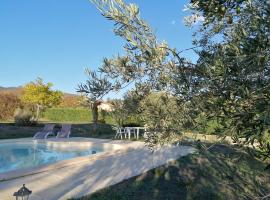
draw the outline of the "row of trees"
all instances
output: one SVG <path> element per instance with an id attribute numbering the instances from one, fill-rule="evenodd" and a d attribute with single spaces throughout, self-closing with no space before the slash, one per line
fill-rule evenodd
<path id="1" fill-rule="evenodd" d="M 140 16 L 139 8 L 134 4 L 127 4 L 122 0 L 92 0 L 104 17 L 115 22 L 114 33 L 127 41 L 124 47 L 126 55 L 103 59 L 103 63 L 96 72 L 89 73 L 89 80 L 78 90 L 91 95 L 91 100 L 98 100 L 109 92 L 119 90 L 130 84 L 134 84 L 137 92 L 144 96 L 148 95 L 149 91 L 154 92 L 164 91 L 164 97 L 160 98 L 159 110 L 151 110 L 151 106 L 147 108 L 148 112 L 150 136 L 148 143 L 152 146 L 173 140 L 175 134 L 180 134 L 185 124 L 195 127 L 199 125 L 197 118 L 205 118 L 211 120 L 217 120 L 219 125 L 215 133 L 221 136 L 231 136 L 238 144 L 252 145 L 256 144 L 261 151 L 261 155 L 266 157 L 270 155 L 270 142 L 269 138 L 270 130 L 269 104 L 270 100 L 270 63 L 269 59 L 270 45 L 270 19 L 269 15 L 270 3 L 266 0 L 226 0 L 222 1 L 210 0 L 193 0 L 187 5 L 190 15 L 185 18 L 187 25 L 192 26 L 195 30 L 192 50 L 200 57 L 196 63 L 191 62 L 180 53 L 184 52 L 170 47 L 166 42 L 159 42 L 151 28 Z"/>

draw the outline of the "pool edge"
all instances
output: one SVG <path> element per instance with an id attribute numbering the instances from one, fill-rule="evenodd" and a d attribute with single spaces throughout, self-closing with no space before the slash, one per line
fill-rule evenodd
<path id="1" fill-rule="evenodd" d="M 136 141 L 134 142 L 128 141 L 112 140 L 106 139 L 84 138 L 76 138 L 76 140 L 72 140 L 72 138 L 68 140 L 45 140 L 41 142 L 63 143 L 78 142 L 90 143 L 102 145 L 111 146 L 112 148 L 111 152 L 106 151 L 95 154 L 85 156 L 77 157 L 65 160 L 63 160 L 53 163 L 37 166 L 27 168 L 23 169 L 14 170 L 7 172 L 0 173 L 0 182 L 3 182 L 15 179 L 32 175 L 46 172 L 74 165 L 78 165 L 78 164 L 87 162 L 92 161 L 104 159 L 110 156 L 128 153 L 130 150 L 145 145 L 141 142 Z M 33 141 L 32 137 L 27 139 L 25 138 L 21 140 L 19 139 L 15 139 L 16 141 L 9 140 L 8 142 L 26 142 Z M 7 143 L 2 140 L 0 143 Z"/>

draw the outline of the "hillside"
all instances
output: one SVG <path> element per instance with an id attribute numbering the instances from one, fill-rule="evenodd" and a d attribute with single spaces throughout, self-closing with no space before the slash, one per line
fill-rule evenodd
<path id="1" fill-rule="evenodd" d="M 6 87 L 0 86 L 0 93 L 10 93 L 15 94 L 19 96 L 22 94 L 22 86 L 14 87 Z M 64 97 L 75 97 L 79 95 L 68 93 L 63 92 Z"/>
<path id="2" fill-rule="evenodd" d="M 15 94 L 19 96 L 21 95 L 22 91 L 22 87 L 21 86 L 17 87 L 4 87 L 0 86 L 0 93 L 10 93 Z"/>

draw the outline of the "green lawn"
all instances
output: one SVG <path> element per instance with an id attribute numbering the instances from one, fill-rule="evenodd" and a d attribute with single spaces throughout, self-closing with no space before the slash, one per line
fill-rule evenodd
<path id="1" fill-rule="evenodd" d="M 109 124 L 99 124 L 97 134 L 93 135 L 93 128 L 92 124 L 84 123 L 80 124 L 80 123 L 69 122 L 72 124 L 71 134 L 70 137 L 89 137 L 102 138 L 106 138 L 110 139 L 114 138 L 115 132 L 115 130 L 113 130 L 113 126 Z M 35 133 L 41 129 L 44 125 L 42 123 L 36 126 L 30 127 L 19 126 L 15 126 L 15 124 L 10 122 L 11 123 L 0 123 L 0 139 L 11 139 L 20 138 L 33 137 Z M 54 132 L 57 133 L 57 132 L 61 127 L 61 123 L 55 123 L 56 125 Z"/>
<path id="2" fill-rule="evenodd" d="M 143 174 L 107 188 L 101 190 L 89 196 L 78 199 L 77 200 L 160 200 L 227 200 L 254 199 L 259 196 L 270 193 L 270 175 L 269 171 L 264 171 L 265 164 L 252 158 L 246 153 L 234 147 L 226 145 L 216 145 L 211 151 L 193 155 L 189 155 L 167 165 L 149 171 Z"/>

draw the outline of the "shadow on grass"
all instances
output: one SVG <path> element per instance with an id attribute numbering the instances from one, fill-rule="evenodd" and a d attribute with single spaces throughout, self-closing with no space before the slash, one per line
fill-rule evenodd
<path id="1" fill-rule="evenodd" d="M 264 171 L 265 164 L 251 157 L 246 153 L 231 146 L 225 145 L 217 145 L 209 151 L 198 154 L 189 155 L 181 158 L 167 165 L 149 171 L 141 175 L 124 181 L 120 183 L 101 190 L 91 195 L 76 200 L 103 200 L 107 199 L 116 200 L 145 200 L 149 199 L 158 200 L 210 200 L 222 200 L 228 199 L 232 200 L 245 199 L 252 199 L 270 193 L 270 176 L 269 172 Z"/>
<path id="2" fill-rule="evenodd" d="M 112 125 L 108 124 L 98 124 L 97 132 L 94 134 L 93 128 L 93 124 L 73 124 L 72 127 L 71 133 L 71 137 L 92 137 L 106 139 L 110 139 L 114 138 L 115 132 L 114 128 Z"/>

